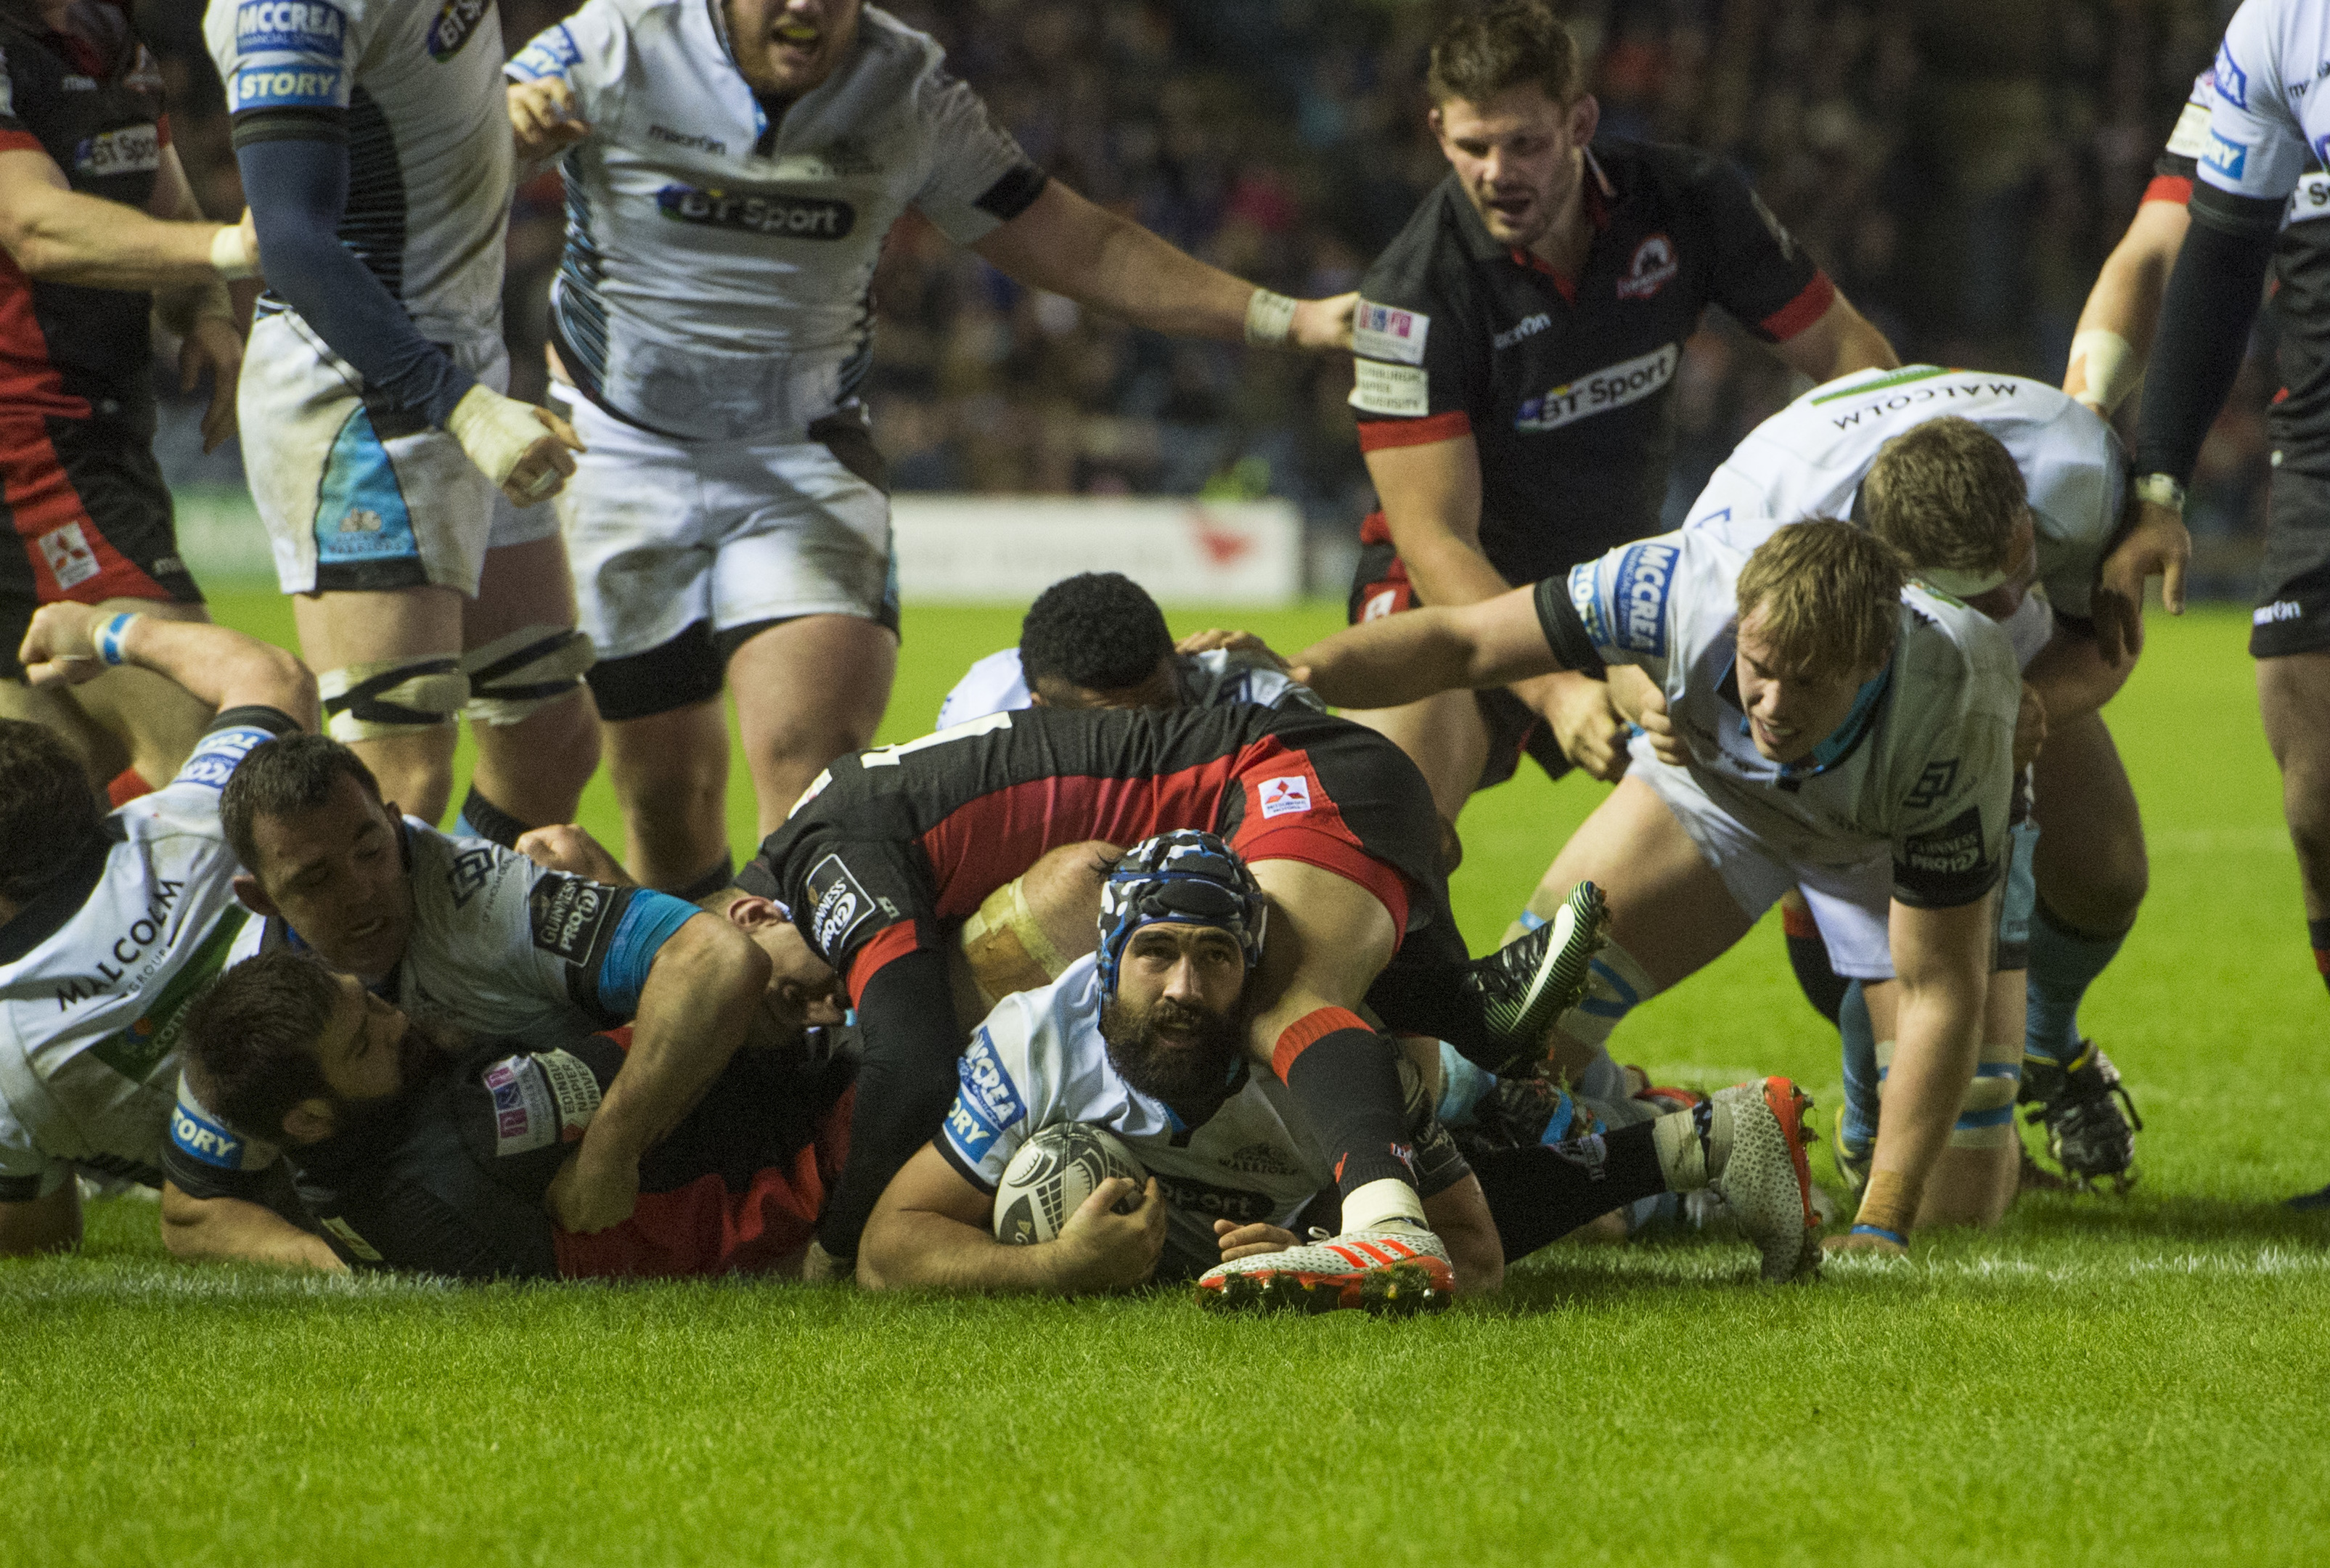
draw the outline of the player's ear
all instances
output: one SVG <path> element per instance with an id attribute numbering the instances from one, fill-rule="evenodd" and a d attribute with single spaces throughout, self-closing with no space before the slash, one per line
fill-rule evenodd
<path id="1" fill-rule="evenodd" d="M 1569 128 L 1573 144 L 1582 147 L 1590 143 L 1599 125 L 1599 101 L 1590 93 L 1582 93 L 1570 106 L 1568 110 Z"/>
<path id="2" fill-rule="evenodd" d="M 306 1145 L 320 1141 L 332 1136 L 336 1124 L 329 1103 L 320 1098 L 311 1098 L 299 1102 L 285 1113 L 281 1128 L 287 1139 L 294 1145 Z"/>
<path id="3" fill-rule="evenodd" d="M 764 927 L 772 924 L 787 923 L 787 917 L 772 900 L 758 896 L 747 894 L 735 899 L 729 904 L 725 911 L 727 920 L 738 928 L 748 932 Z"/>
<path id="4" fill-rule="evenodd" d="M 267 896 L 257 877 L 242 872 L 232 878 L 232 886 L 236 898 L 245 908 L 265 918 L 279 917 L 279 911 L 272 900 Z"/>

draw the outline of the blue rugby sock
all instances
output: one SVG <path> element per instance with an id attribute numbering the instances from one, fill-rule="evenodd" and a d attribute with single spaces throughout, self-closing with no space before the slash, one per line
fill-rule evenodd
<path id="1" fill-rule="evenodd" d="M 1879 1127 L 1880 1088 L 1883 1075 L 1877 1062 L 1877 1042 L 1861 982 L 1854 979 L 1847 987 L 1839 1009 L 1838 1022 L 1842 1037 L 1845 1101 L 1841 1134 L 1856 1156 L 1872 1149 Z"/>
<path id="2" fill-rule="evenodd" d="M 2042 898 L 2037 902 L 2030 926 L 2025 1054 L 2059 1065 L 2070 1063 L 2079 1055 L 2081 1041 L 2077 1021 L 2078 1009 L 2087 989 L 2119 951 L 2127 933 L 2100 937 L 2076 930 L 2056 916 Z"/>

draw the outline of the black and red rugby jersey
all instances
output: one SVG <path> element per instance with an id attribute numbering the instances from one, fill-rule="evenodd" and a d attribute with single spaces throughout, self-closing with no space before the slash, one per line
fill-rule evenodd
<path id="1" fill-rule="evenodd" d="M 52 33 L 0 9 L 0 150 L 39 150 L 57 165 L 72 190 L 144 209 L 152 195 L 169 134 L 159 66 L 133 33 L 126 7 L 111 0 L 73 0 L 70 33 Z M 0 250 L 0 408 L 69 417 L 126 417 L 143 429 L 151 423 L 149 295 L 29 280 L 7 252 Z"/>
<path id="2" fill-rule="evenodd" d="M 1435 189 L 1364 276 L 1355 329 L 1358 384 L 1350 398 L 1365 451 L 1473 435 L 1479 446 L 1482 491 L 1480 543 L 1485 556 L 1511 584 L 1528 584 L 1658 530 L 1673 439 L 1672 385 L 1683 346 L 1708 303 L 1719 304 L 1761 339 L 1784 342 L 1819 320 L 1835 290 L 1730 165 L 1697 149 L 1598 139 L 1588 152 L 1585 195 L 1596 230 L 1582 275 L 1573 280 L 1492 238 L 1453 174 Z"/>

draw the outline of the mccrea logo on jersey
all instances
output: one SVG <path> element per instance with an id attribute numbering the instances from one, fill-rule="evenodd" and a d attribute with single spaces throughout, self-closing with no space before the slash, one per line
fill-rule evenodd
<path id="1" fill-rule="evenodd" d="M 1598 563 L 1588 560 L 1573 566 L 1568 573 L 1568 588 L 1573 608 L 1579 617 L 1590 641 L 1598 649 L 1614 648 L 1607 622 L 1604 615 L 1597 590 L 1596 576 Z"/>
<path id="2" fill-rule="evenodd" d="M 1955 785 L 1959 771 L 1959 760 L 1954 758 L 1927 765 L 1904 803 L 1910 808 L 1922 810 L 1946 797 Z"/>
<path id="3" fill-rule="evenodd" d="M 1979 870 L 1984 859 L 1984 836 L 1979 808 L 1970 808 L 1940 828 L 1908 837 L 1903 845 L 1902 864 L 1907 870 L 1922 874 L 1947 878 L 1962 877 Z"/>
<path id="4" fill-rule="evenodd" d="M 1671 382 L 1680 361 L 1680 345 L 1671 343 L 1651 353 L 1595 371 L 1520 404 L 1514 423 L 1517 432 L 1541 433 L 1652 396 Z"/>
<path id="5" fill-rule="evenodd" d="M 2213 87 L 2218 95 L 2235 108 L 2247 109 L 2247 75 L 2232 60 L 2228 44 L 2221 43 L 2212 67 Z"/>
<path id="6" fill-rule="evenodd" d="M 528 897 L 533 945 L 571 964 L 584 964 L 594 948 L 616 900 L 616 890 L 568 874 L 547 873 L 535 882 Z"/>
<path id="7" fill-rule="evenodd" d="M 507 64 L 507 72 L 522 80 L 534 80 L 547 76 L 560 76 L 582 60 L 582 52 L 564 24 L 561 24 L 537 36 Z"/>
<path id="8" fill-rule="evenodd" d="M 780 238 L 825 241 L 843 239 L 854 230 L 856 213 L 851 204 L 841 200 L 777 194 L 739 195 L 673 184 L 663 186 L 655 196 L 658 209 L 668 219 Z"/>
<path id="9" fill-rule="evenodd" d="M 202 1164 L 226 1170 L 242 1170 L 246 1141 L 180 1104 L 172 1107 L 170 1126 L 171 1144 L 187 1156 Z"/>
<path id="10" fill-rule="evenodd" d="M 426 46 L 431 58 L 441 62 L 453 57 L 474 36 L 479 23 L 492 9 L 492 0 L 445 0 L 426 34 Z"/>
<path id="11" fill-rule="evenodd" d="M 342 58 L 346 24 L 340 9 L 321 0 L 245 0 L 236 10 L 236 43 L 239 52 L 290 52 L 317 55 L 335 60 Z"/>
<path id="12" fill-rule="evenodd" d="M 1001 1063 L 989 1031 L 982 1026 L 958 1063 L 959 1091 L 944 1125 L 944 1132 L 968 1163 L 976 1166 L 1001 1133 L 1026 1117 L 1026 1108 L 1014 1084 Z"/>
<path id="13" fill-rule="evenodd" d="M 157 127 L 148 124 L 125 127 L 81 139 L 74 148 L 72 158 L 74 172 L 93 177 L 154 172 L 161 164 Z"/>
<path id="14" fill-rule="evenodd" d="M 199 742 L 173 782 L 197 784 L 219 791 L 250 752 L 273 737 L 270 732 L 257 726 L 237 726 L 206 734 Z"/>
<path id="15" fill-rule="evenodd" d="M 2247 147 L 2228 138 L 2212 126 L 2209 137 L 2209 142 L 2201 160 L 2206 166 L 2215 170 L 2230 180 L 2238 181 L 2244 176 Z"/>
<path id="16" fill-rule="evenodd" d="M 1283 815 L 1310 812 L 1312 803 L 1307 779 L 1301 775 L 1285 775 L 1260 781 L 1256 788 L 1261 813 L 1265 820 Z"/>
<path id="17" fill-rule="evenodd" d="M 838 855 L 827 854 L 812 866 L 806 882 L 811 904 L 812 939 L 819 951 L 831 963 L 844 951 L 847 941 L 876 914 L 878 905 Z"/>
<path id="18" fill-rule="evenodd" d="M 1648 235 L 1640 242 L 1633 254 L 1627 272 L 1615 284 L 1616 296 L 1623 299 L 1650 299 L 1678 274 L 1679 263 L 1672 241 L 1663 233 Z"/>
<path id="19" fill-rule="evenodd" d="M 1679 554 L 1675 546 L 1645 542 L 1628 548 L 1622 556 L 1615 575 L 1611 610 L 1617 622 L 1612 645 L 1630 652 L 1662 659 L 1666 651 L 1667 602 Z"/>
<path id="20" fill-rule="evenodd" d="M 1423 364 L 1431 318 L 1427 315 L 1362 300 L 1358 306 L 1353 318 L 1353 353 L 1360 356 L 1410 365 Z"/>

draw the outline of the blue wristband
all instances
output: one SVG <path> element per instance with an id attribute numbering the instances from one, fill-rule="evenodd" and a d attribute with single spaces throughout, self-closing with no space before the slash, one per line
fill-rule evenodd
<path id="1" fill-rule="evenodd" d="M 92 635 L 92 642 L 98 657 L 104 665 L 118 667 L 127 661 L 124 641 L 128 624 L 138 618 L 137 613 L 121 613 L 104 622 Z"/>
<path id="2" fill-rule="evenodd" d="M 1899 1232 L 1878 1225 L 1865 1223 L 1857 1223 L 1852 1229 L 1851 1235 L 1871 1235 L 1880 1237 L 1906 1250 L 1909 1244 L 1907 1237 Z"/>

